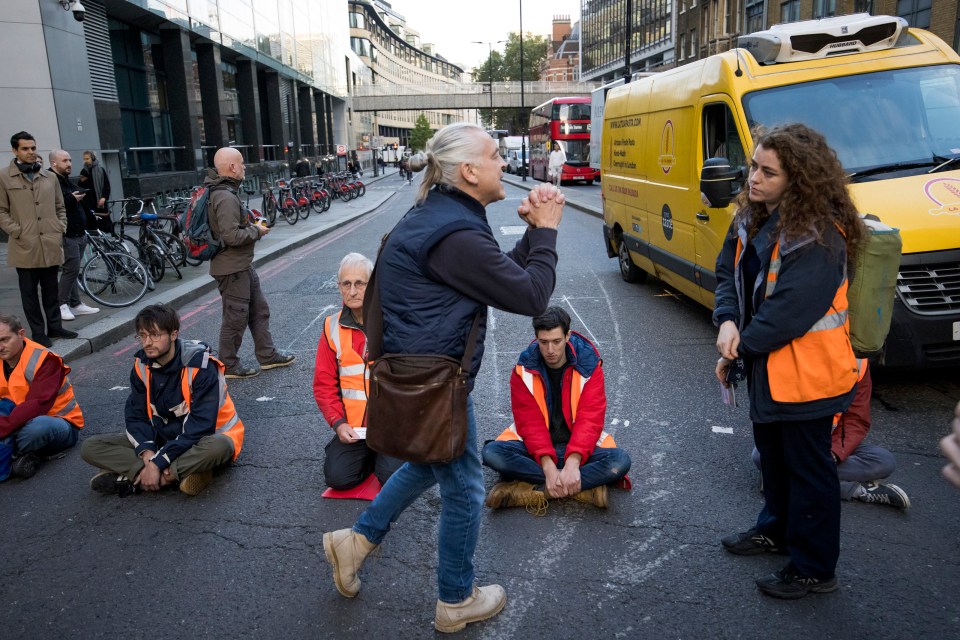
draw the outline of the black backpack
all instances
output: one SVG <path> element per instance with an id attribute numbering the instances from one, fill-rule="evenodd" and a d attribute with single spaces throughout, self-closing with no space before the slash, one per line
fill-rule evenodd
<path id="1" fill-rule="evenodd" d="M 201 187 L 194 192 L 192 199 L 186 210 L 181 217 L 180 222 L 183 229 L 184 241 L 187 252 L 192 259 L 202 261 L 210 260 L 223 249 L 219 240 L 215 238 L 209 225 L 208 212 L 209 195 L 211 191 L 226 188 L 221 186 L 213 186 L 209 187 Z"/>

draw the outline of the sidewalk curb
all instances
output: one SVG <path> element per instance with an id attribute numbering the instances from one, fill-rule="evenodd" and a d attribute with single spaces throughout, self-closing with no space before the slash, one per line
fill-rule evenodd
<path id="1" fill-rule="evenodd" d="M 149 294 L 135 304 L 119 310 L 110 316 L 79 330 L 81 334 L 88 333 L 92 335 L 66 340 L 57 340 L 57 353 L 67 362 L 89 355 L 117 342 L 133 333 L 133 322 L 139 310 L 148 305 L 166 303 L 176 308 L 200 298 L 217 287 L 216 279 L 205 273 L 175 287 L 153 295 Z M 400 191 L 396 191 L 379 200 L 371 200 L 371 206 L 364 208 L 351 217 L 346 218 L 326 227 L 313 229 L 306 233 L 289 238 L 254 256 L 253 266 L 259 267 L 319 238 L 334 232 L 370 213 L 395 197 Z M 379 176 L 364 184 L 368 186 L 389 176 Z M 208 264 L 198 268 L 206 269 Z"/>

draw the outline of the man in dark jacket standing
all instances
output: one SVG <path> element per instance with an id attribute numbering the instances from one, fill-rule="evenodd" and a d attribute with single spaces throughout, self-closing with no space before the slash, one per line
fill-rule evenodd
<path id="1" fill-rule="evenodd" d="M 51 347 L 51 338 L 75 338 L 78 334 L 63 328 L 58 299 L 58 270 L 63 261 L 62 237 L 66 229 L 66 214 L 61 190 L 53 174 L 42 170 L 36 150 L 36 141 L 29 133 L 22 131 L 10 137 L 14 157 L 6 171 L 0 171 L 0 226 L 10 237 L 8 247 L 8 265 L 17 268 L 22 307 L 34 341 L 46 347 Z"/>
<path id="2" fill-rule="evenodd" d="M 106 171 L 98 161 L 96 154 L 92 151 L 88 150 L 83 152 L 83 165 L 78 182 L 79 186 L 88 189 L 84 196 L 84 203 L 88 211 L 92 212 L 97 217 L 97 225 L 100 230 L 106 233 L 112 233 L 112 223 L 107 205 L 110 198 L 111 189 L 109 178 Z"/>
<path id="3" fill-rule="evenodd" d="M 69 179 L 72 169 L 72 159 L 69 153 L 61 149 L 56 149 L 49 153 L 50 169 L 57 177 L 64 201 L 67 220 L 67 227 L 63 239 L 64 262 L 62 266 L 59 284 L 59 297 L 61 318 L 66 321 L 74 320 L 77 315 L 86 315 L 98 313 L 99 309 L 86 305 L 81 301 L 78 281 L 83 255 L 86 245 L 87 217 L 83 201 L 84 194 L 73 186 Z"/>
<path id="4" fill-rule="evenodd" d="M 219 356 L 226 368 L 226 378 L 249 378 L 259 375 L 261 370 L 288 366 L 295 360 L 295 355 L 280 353 L 275 349 L 269 327 L 270 308 L 261 290 L 258 276 L 252 264 L 255 242 L 268 233 L 270 228 L 252 223 L 244 211 L 237 192 L 245 176 L 245 167 L 241 153 L 232 147 L 223 147 L 213 157 L 217 176 L 208 176 L 203 185 L 209 190 L 208 213 L 211 231 L 224 248 L 210 262 L 210 273 L 217 281 L 223 304 L 223 314 L 219 343 Z M 238 354 L 244 333 L 248 325 L 254 341 L 256 356 L 261 369 L 241 366 Z"/>

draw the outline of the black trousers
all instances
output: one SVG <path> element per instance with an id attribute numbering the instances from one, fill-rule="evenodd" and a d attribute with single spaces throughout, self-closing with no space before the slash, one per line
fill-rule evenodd
<path id="1" fill-rule="evenodd" d="M 58 332 L 62 330 L 62 321 L 60 313 L 58 273 L 59 266 L 38 268 L 17 268 L 22 306 L 26 322 L 30 326 L 31 336 L 35 341 L 39 337 L 46 337 L 52 332 Z M 38 286 L 41 292 L 38 297 Z"/>
<path id="2" fill-rule="evenodd" d="M 386 483 L 387 479 L 403 464 L 402 460 L 379 454 L 368 447 L 363 440 L 348 444 L 341 442 L 335 433 L 333 439 L 325 446 L 324 475 L 327 486 L 339 490 L 345 490 L 357 486 L 373 472 L 382 485 Z"/>
<path id="3" fill-rule="evenodd" d="M 758 517 L 756 528 L 760 532 L 786 545 L 792 563 L 801 575 L 819 579 L 828 579 L 834 576 L 839 554 L 840 524 L 840 490 L 836 464 L 831 453 L 832 415 L 822 418 L 803 421 L 786 421 L 753 425 L 755 442 L 761 458 L 761 472 L 764 484 L 765 505 Z"/>

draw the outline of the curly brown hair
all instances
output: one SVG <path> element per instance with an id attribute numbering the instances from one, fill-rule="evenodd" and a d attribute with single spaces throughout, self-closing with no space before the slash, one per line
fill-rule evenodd
<path id="1" fill-rule="evenodd" d="M 779 125 L 768 130 L 759 128 L 752 131 L 755 145 L 775 152 L 788 179 L 788 187 L 779 205 L 780 216 L 778 230 L 788 239 L 795 239 L 814 231 L 820 243 L 827 231 L 835 222 L 843 231 L 846 242 L 848 263 L 853 265 L 864 239 L 865 229 L 847 189 L 847 177 L 837 156 L 822 134 L 800 123 Z M 745 188 L 737 198 L 738 211 L 735 218 L 739 224 L 748 219 L 748 237 L 753 238 L 769 216 L 765 204 L 749 202 L 749 189 Z"/>

